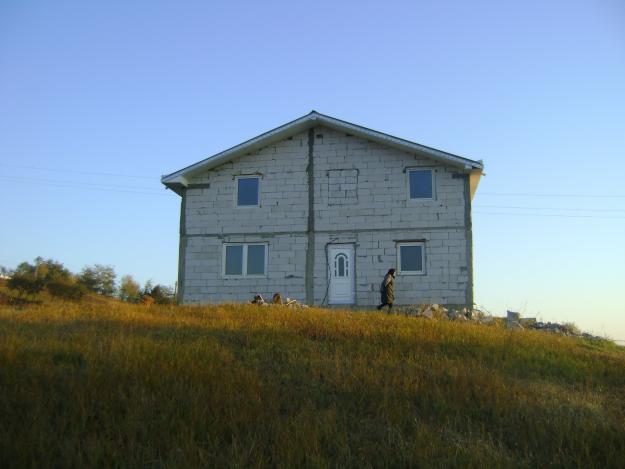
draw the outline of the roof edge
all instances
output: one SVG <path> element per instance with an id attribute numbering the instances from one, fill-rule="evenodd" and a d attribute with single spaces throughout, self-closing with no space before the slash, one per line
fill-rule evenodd
<path id="1" fill-rule="evenodd" d="M 481 160 L 473 160 L 397 137 L 365 127 L 325 115 L 313 110 L 308 114 L 259 135 L 179 170 L 161 177 L 161 182 L 168 187 L 181 184 L 187 186 L 186 176 L 190 175 L 205 168 L 209 169 L 237 157 L 251 152 L 318 124 L 327 126 L 336 130 L 346 131 L 354 135 L 407 152 L 421 152 L 435 159 L 461 167 L 465 170 L 482 170 L 484 166 Z"/>

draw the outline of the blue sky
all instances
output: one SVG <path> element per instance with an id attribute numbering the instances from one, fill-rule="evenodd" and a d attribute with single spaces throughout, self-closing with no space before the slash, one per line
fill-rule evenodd
<path id="1" fill-rule="evenodd" d="M 487 170 L 474 201 L 474 253 L 476 302 L 497 315 L 511 309 L 547 320 L 573 321 L 585 329 L 625 340 L 625 300 L 620 297 L 625 281 L 625 3 L 618 0 L 573 1 L 325 2 L 104 2 L 3 0 L 0 4 L 0 195 L 1 199 L 0 264 L 10 267 L 39 255 L 56 258 L 77 272 L 87 263 L 113 264 L 119 275 L 132 274 L 138 279 L 173 284 L 177 270 L 179 197 L 160 186 L 159 177 L 314 110 L 484 162 Z"/>

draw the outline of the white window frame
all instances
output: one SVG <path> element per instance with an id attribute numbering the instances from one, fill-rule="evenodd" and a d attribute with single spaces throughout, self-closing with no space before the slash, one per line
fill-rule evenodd
<path id="1" fill-rule="evenodd" d="M 257 175 L 252 174 L 250 175 L 239 175 L 235 176 L 234 206 L 238 209 L 244 209 L 257 208 L 261 206 L 261 192 L 260 188 L 261 184 L 261 177 Z M 258 179 L 257 205 L 238 205 L 238 183 L 239 179 Z"/>
<path id="2" fill-rule="evenodd" d="M 396 256 L 397 268 L 398 274 L 403 275 L 426 275 L 426 267 L 425 260 L 426 262 L 425 249 L 425 242 L 400 242 L 396 243 Z M 421 259 L 422 271 L 403 271 L 401 265 L 401 246 L 421 246 Z"/>
<path id="3" fill-rule="evenodd" d="M 229 242 L 227 243 L 223 243 L 222 252 L 222 278 L 267 278 L 268 256 L 268 243 L 258 242 Z M 247 274 L 247 265 L 248 247 L 250 246 L 264 246 L 265 251 L 264 262 L 264 274 Z M 236 275 L 226 274 L 226 254 L 227 246 L 243 246 L 242 261 L 242 275 Z"/>
<path id="4" fill-rule="evenodd" d="M 431 167 L 408 167 L 405 172 L 406 174 L 406 188 L 407 200 L 410 202 L 417 202 L 436 200 L 436 189 L 435 168 Z M 432 180 L 432 192 L 431 197 L 411 198 L 410 195 L 410 172 L 414 171 L 430 171 Z"/>

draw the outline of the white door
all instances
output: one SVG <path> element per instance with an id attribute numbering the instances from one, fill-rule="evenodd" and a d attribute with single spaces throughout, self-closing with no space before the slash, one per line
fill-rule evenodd
<path id="1" fill-rule="evenodd" d="M 355 304 L 354 248 L 353 245 L 330 245 L 328 251 L 328 262 L 330 279 L 329 292 L 329 304 Z"/>

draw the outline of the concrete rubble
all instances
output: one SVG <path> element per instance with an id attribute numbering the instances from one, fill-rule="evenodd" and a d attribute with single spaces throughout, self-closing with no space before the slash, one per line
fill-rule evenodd
<path id="1" fill-rule="evenodd" d="M 520 312 L 507 311 L 506 317 L 497 317 L 475 308 L 447 308 L 438 304 L 422 304 L 418 305 L 398 306 L 393 308 L 393 312 L 404 314 L 408 316 L 430 319 L 446 320 L 464 322 L 473 322 L 488 325 L 500 325 L 513 330 L 538 330 L 567 336 L 583 338 L 593 340 L 605 340 L 604 338 L 580 331 L 572 324 L 565 324 L 538 321 L 534 318 L 522 318 Z M 266 301 L 259 293 L 249 303 L 264 306 L 278 305 L 293 308 L 307 308 L 308 306 L 290 298 L 282 299 L 279 293 L 275 293 L 271 301 Z"/>
<path id="2" fill-rule="evenodd" d="M 506 317 L 496 317 L 477 309 L 463 308 L 446 308 L 437 304 L 423 304 L 419 305 L 403 306 L 395 308 L 396 310 L 410 316 L 432 319 L 447 320 L 465 322 L 475 322 L 488 325 L 502 325 L 509 329 L 518 330 L 537 330 L 569 336 L 583 338 L 593 340 L 605 340 L 601 337 L 584 332 L 580 332 L 573 324 L 563 324 L 537 321 L 536 318 L 522 318 L 519 312 L 507 311 Z"/>

